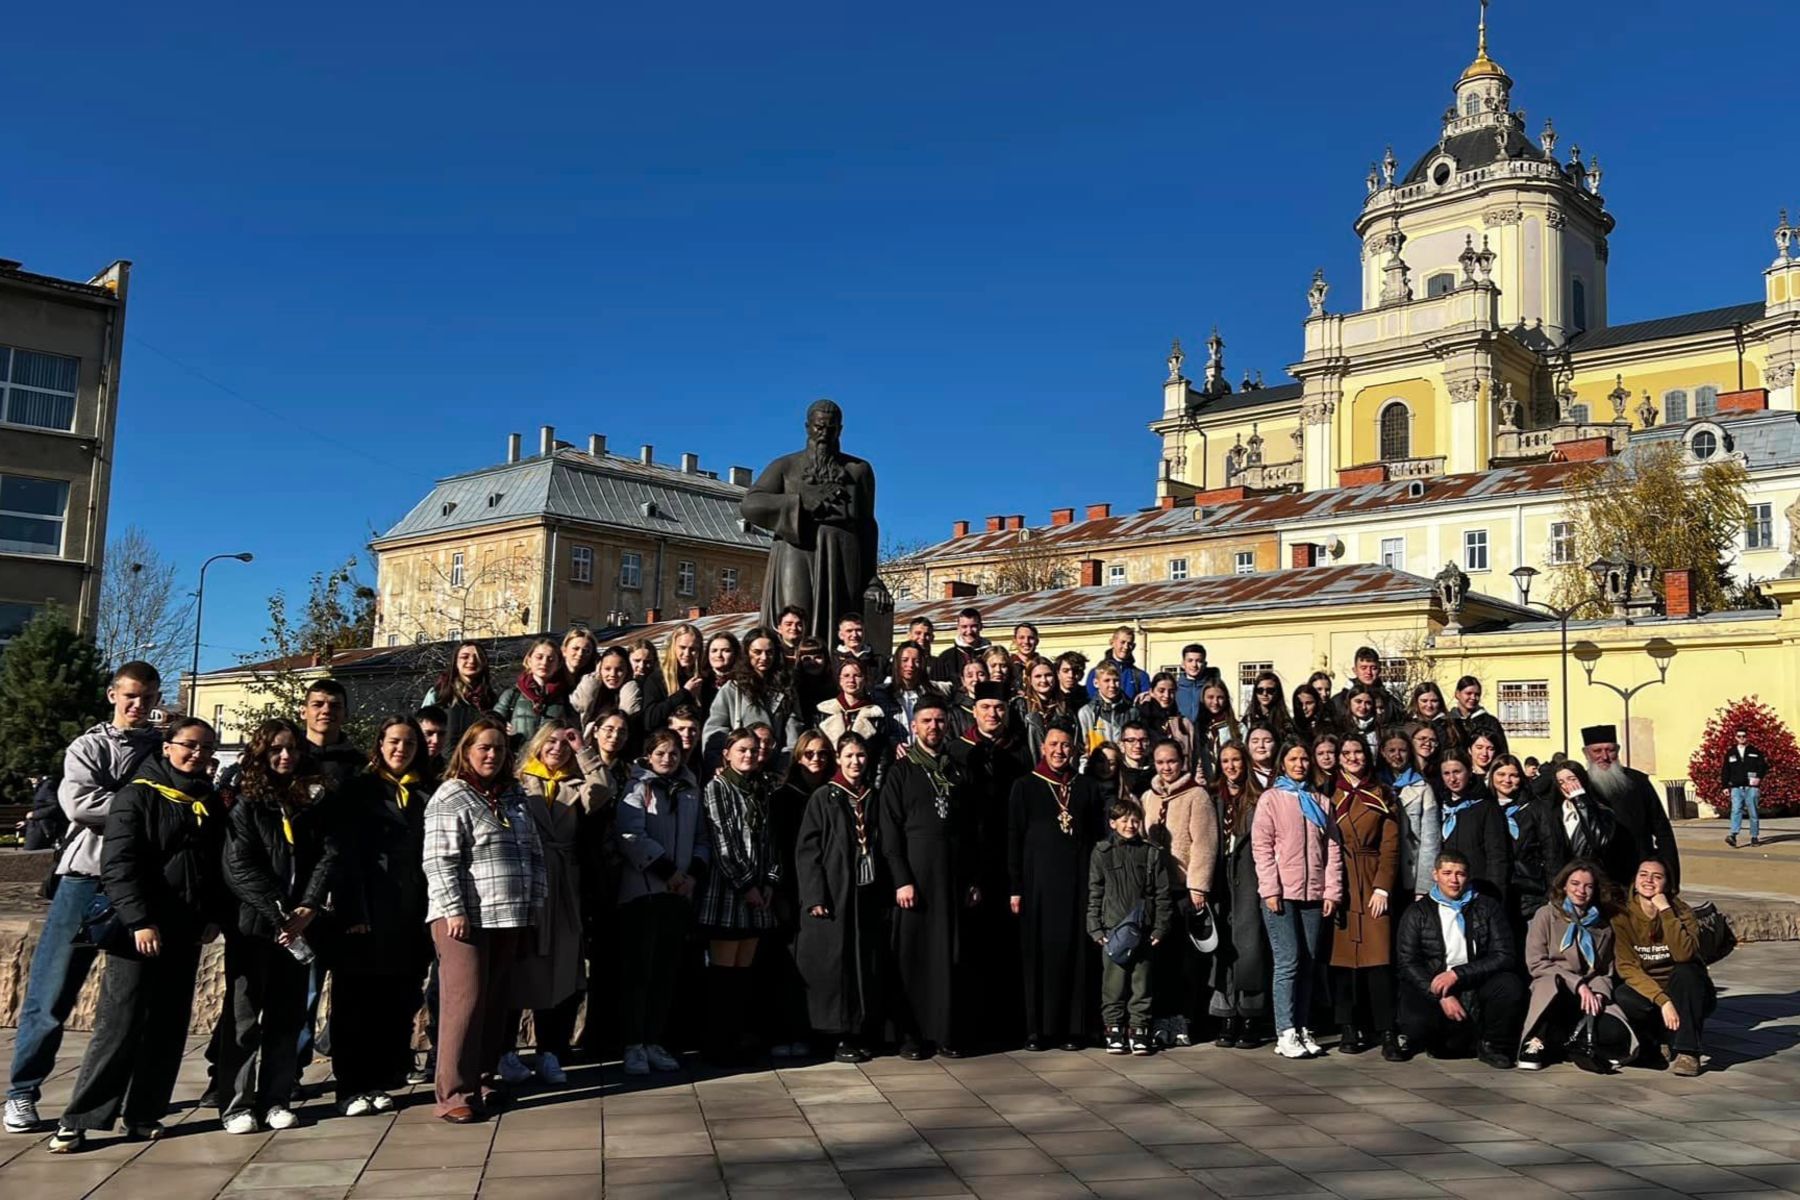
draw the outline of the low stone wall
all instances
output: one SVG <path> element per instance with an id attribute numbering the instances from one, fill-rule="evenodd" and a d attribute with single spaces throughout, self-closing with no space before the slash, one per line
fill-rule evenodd
<path id="1" fill-rule="evenodd" d="M 16 1027 L 23 1004 L 31 959 L 38 942 L 40 920 L 0 917 L 0 1026 Z M 225 993 L 222 941 L 204 948 L 196 984 L 196 993 L 190 1032 L 203 1036 L 210 1035 L 222 1007 Z M 66 1027 L 73 1030 L 92 1030 L 106 955 L 101 954 L 81 993 Z"/>

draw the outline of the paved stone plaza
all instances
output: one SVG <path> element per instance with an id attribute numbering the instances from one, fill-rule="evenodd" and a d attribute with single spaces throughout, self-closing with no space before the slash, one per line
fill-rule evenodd
<path id="1" fill-rule="evenodd" d="M 1595 1195 L 1617 1200 L 1683 1195 L 1765 1197 L 1800 1195 L 1800 959 L 1794 942 L 1743 946 L 1718 972 L 1726 993 L 1709 1032 L 1713 1070 L 1693 1081 L 1639 1070 L 1601 1079 L 1562 1065 L 1538 1074 L 1493 1072 L 1472 1062 L 1383 1063 L 1376 1053 L 1306 1062 L 1207 1047 L 1140 1059 L 1054 1052 L 915 1064 L 887 1057 L 860 1068 L 833 1064 L 628 1085 L 614 1069 L 576 1068 L 564 1093 L 529 1096 L 494 1124 L 455 1128 L 432 1120 L 428 1089 L 418 1089 L 395 1117 L 343 1119 L 320 1099 L 301 1110 L 309 1124 L 281 1134 L 223 1135 L 213 1113 L 192 1110 L 203 1072 L 197 1042 L 184 1072 L 171 1137 L 150 1147 L 101 1136 L 80 1156 L 50 1157 L 41 1137 L 0 1137 L 0 1194 L 11 1200 L 196 1200 L 243 1193 L 251 1200 L 343 1200 L 344 1196 L 516 1200 L 738 1197 L 1215 1197 L 1340 1196 L 1351 1200 L 1444 1195 L 1499 1200 Z M 49 1118 L 72 1086 L 70 1053 L 43 1106 Z"/>

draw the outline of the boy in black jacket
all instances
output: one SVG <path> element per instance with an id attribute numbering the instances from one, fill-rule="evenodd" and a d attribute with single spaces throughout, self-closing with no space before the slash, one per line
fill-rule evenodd
<path id="1" fill-rule="evenodd" d="M 1731 800 L 1731 826 L 1725 842 L 1736 848 L 1743 817 L 1748 814 L 1752 847 L 1760 846 L 1759 812 L 1760 785 L 1768 770 L 1768 761 L 1763 752 L 1750 743 L 1748 729 L 1740 728 L 1735 731 L 1733 747 L 1726 754 L 1722 769 L 1722 782 Z"/>
<path id="2" fill-rule="evenodd" d="M 1478 1058 L 1493 1069 L 1511 1069 L 1515 1064 L 1510 1047 L 1517 1045 L 1524 1008 L 1525 988 L 1519 972 L 1520 961 L 1501 902 L 1472 889 L 1467 856 L 1447 848 L 1436 857 L 1433 886 L 1426 900 L 1408 906 L 1398 926 L 1396 959 L 1400 978 L 1400 1022 L 1410 1054 L 1422 1045 L 1436 1058 L 1478 1039 Z"/>
<path id="3" fill-rule="evenodd" d="M 1118 800 L 1108 810 L 1112 836 L 1095 847 L 1090 862 L 1088 920 L 1089 933 L 1105 950 L 1102 973 L 1101 1004 L 1108 1053 L 1152 1054 L 1150 1034 L 1153 1000 L 1151 993 L 1151 950 L 1169 933 L 1173 907 L 1167 884 L 1168 874 L 1161 847 L 1142 839 L 1142 811 L 1130 800 Z M 1138 943 L 1126 954 L 1109 945 L 1118 926 L 1136 913 L 1141 915 Z M 1125 1027 L 1129 1007 L 1129 1036 Z"/>

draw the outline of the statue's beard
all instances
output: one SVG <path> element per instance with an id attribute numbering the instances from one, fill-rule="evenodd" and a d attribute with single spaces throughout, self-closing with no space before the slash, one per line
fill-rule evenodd
<path id="1" fill-rule="evenodd" d="M 803 475 L 805 482 L 817 484 L 845 483 L 848 478 L 835 438 L 809 438 Z"/>

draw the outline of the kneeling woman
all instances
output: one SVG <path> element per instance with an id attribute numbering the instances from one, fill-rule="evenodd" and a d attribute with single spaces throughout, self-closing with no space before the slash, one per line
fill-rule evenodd
<path id="1" fill-rule="evenodd" d="M 483 1079 L 494 1071 L 510 1042 L 506 1028 L 508 975 L 536 911 L 548 894 L 543 855 L 533 820 L 523 808 L 525 798 L 512 776 L 507 727 L 494 718 L 481 718 L 465 732 L 426 811 L 424 864 L 428 887 L 427 917 L 438 960 L 440 1003 L 435 1092 L 437 1117 L 456 1125 L 481 1120 L 498 1091 Z"/>
<path id="2" fill-rule="evenodd" d="M 884 884 L 877 815 L 870 783 L 869 749 L 861 735 L 851 732 L 838 739 L 835 774 L 810 794 L 800 821 L 795 857 L 800 913 L 795 959 L 806 984 L 807 1008 L 813 1027 L 837 1038 L 835 1059 L 849 1064 L 867 1061 L 881 1036 L 885 991 L 891 982 L 887 923 L 892 884 Z"/>
<path id="3" fill-rule="evenodd" d="M 1610 921 L 1617 908 L 1609 883 L 1596 863 L 1579 858 L 1567 864 L 1550 885 L 1547 902 L 1532 916 L 1524 939 L 1524 963 L 1530 977 L 1530 993 L 1517 1066 L 1525 1070 L 1539 1069 L 1565 1054 L 1584 1070 L 1607 1073 L 1635 1057 L 1638 1040 L 1613 1000 L 1614 936 Z M 1580 1029 L 1585 1018 L 1592 1018 L 1587 1030 Z"/>
<path id="4" fill-rule="evenodd" d="M 1692 909 L 1675 895 L 1667 866 L 1658 859 L 1646 859 L 1638 867 L 1629 898 L 1613 921 L 1618 976 L 1622 982 L 1615 995 L 1622 1010 L 1640 1032 L 1653 1032 L 1658 1043 L 1666 1040 L 1673 1053 L 1672 1073 L 1679 1076 L 1695 1076 L 1701 1072 L 1703 1022 L 1716 1006 L 1716 990 L 1700 954 L 1698 921 Z"/>
<path id="5" fill-rule="evenodd" d="M 118 919 L 118 942 L 101 947 L 108 952 L 94 1028 L 73 1093 L 47 1149 L 61 1154 L 80 1148 L 86 1130 L 109 1130 L 123 1105 L 127 1136 L 135 1141 L 159 1138 L 185 1045 L 202 943 L 216 938 L 222 888 L 218 866 L 225 822 L 213 798 L 208 769 L 214 746 L 214 731 L 206 722 L 189 717 L 170 728 L 159 760 L 149 761 L 113 797 L 107 814 L 102 851 L 103 891 Z"/>

